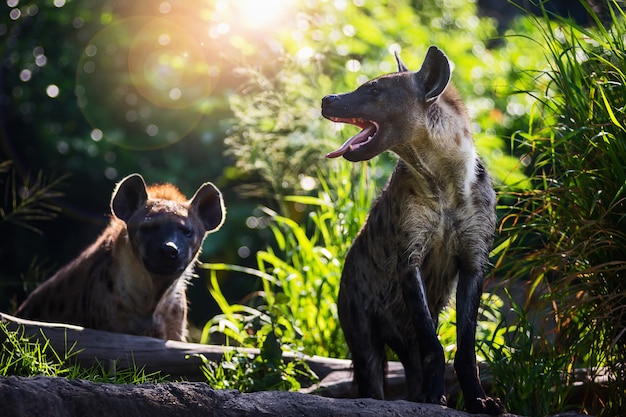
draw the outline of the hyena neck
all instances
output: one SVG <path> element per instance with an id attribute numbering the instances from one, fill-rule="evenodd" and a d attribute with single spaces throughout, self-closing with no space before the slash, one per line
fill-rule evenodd
<path id="1" fill-rule="evenodd" d="M 392 175 L 397 181 L 411 186 L 409 188 L 419 193 L 420 195 L 438 200 L 446 199 L 452 204 L 457 203 L 461 200 L 468 200 L 471 196 L 472 185 L 475 181 L 479 162 L 475 150 L 461 158 L 443 157 L 437 154 L 431 155 L 428 149 L 421 149 L 413 147 L 407 152 L 398 153 L 400 158 Z"/>
<path id="2" fill-rule="evenodd" d="M 425 113 L 424 121 L 414 128 L 411 140 L 396 146 L 391 150 L 400 157 L 396 170 L 396 174 L 413 183 L 414 189 L 420 190 L 427 195 L 465 198 L 469 198 L 472 185 L 475 181 L 478 159 L 474 145 L 469 118 L 465 109 L 455 89 L 450 85 L 445 93 L 437 100 L 429 106 Z"/>

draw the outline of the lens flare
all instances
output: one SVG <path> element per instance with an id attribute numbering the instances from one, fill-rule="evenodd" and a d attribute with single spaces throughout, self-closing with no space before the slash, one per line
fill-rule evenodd
<path id="1" fill-rule="evenodd" d="M 293 4 L 293 0 L 266 0 L 262 1 L 256 0 L 232 0 L 238 15 L 241 17 L 241 22 L 247 27 L 251 29 L 258 29 L 270 27 L 280 21 L 288 12 L 289 7 Z"/>
<path id="2" fill-rule="evenodd" d="M 213 86 L 213 81 L 210 76 L 210 66 L 206 60 L 201 46 L 179 22 L 185 22 L 181 16 L 173 19 L 158 18 L 151 21 L 143 27 L 135 36 L 129 49 L 129 70 L 132 81 L 137 90 L 149 101 L 165 108 L 180 109 L 191 106 L 209 94 Z"/>
<path id="3" fill-rule="evenodd" d="M 94 128 L 102 131 L 102 139 L 127 148 L 144 150 L 161 148 L 177 142 L 196 126 L 202 114 L 202 104 L 210 95 L 219 74 L 220 63 L 212 61 L 207 57 L 197 35 L 197 24 L 182 16 L 152 17 L 141 16 L 124 19 L 110 24 L 94 37 L 84 51 L 77 70 L 77 86 L 75 91 L 78 105 Z"/>

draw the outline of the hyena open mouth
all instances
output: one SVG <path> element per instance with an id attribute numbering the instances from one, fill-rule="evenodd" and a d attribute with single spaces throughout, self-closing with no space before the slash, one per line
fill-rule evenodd
<path id="1" fill-rule="evenodd" d="M 372 120 L 368 120 L 359 118 L 342 118 L 329 116 L 325 116 L 330 120 L 334 122 L 351 124 L 363 129 L 358 133 L 350 138 L 338 149 L 325 155 L 328 158 L 337 158 L 349 151 L 355 150 L 371 142 L 376 135 L 379 129 L 378 123 Z"/>

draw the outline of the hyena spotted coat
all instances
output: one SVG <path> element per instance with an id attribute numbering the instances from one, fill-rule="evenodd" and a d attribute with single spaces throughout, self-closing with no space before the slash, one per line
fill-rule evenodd
<path id="1" fill-rule="evenodd" d="M 449 84 L 451 74 L 448 59 L 438 48 L 430 47 L 420 71 L 410 72 L 396 54 L 399 71 L 370 80 L 351 93 L 325 96 L 322 101 L 322 114 L 329 120 L 357 125 L 363 130 L 327 156 L 331 158 L 341 156 L 350 161 L 365 161 L 389 149 L 400 157 L 395 169 L 378 199 L 374 202 L 367 219 L 345 259 L 338 298 L 338 313 L 352 356 L 356 383 L 362 397 L 384 398 L 385 344 L 396 352 L 405 369 L 408 400 L 445 404 L 443 350 L 436 333 L 439 313 L 447 303 L 456 284 L 457 330 L 457 352 L 454 365 L 463 392 L 466 409 L 471 412 L 497 414 L 505 411 L 498 399 L 487 397 L 478 379 L 475 355 L 475 331 L 484 275 L 495 227 L 495 194 L 489 176 L 476 154 L 467 112 L 455 88 Z"/>
<path id="2" fill-rule="evenodd" d="M 18 309 L 16 315 L 25 318 L 74 324 L 96 329 L 175 340 L 184 340 L 187 335 L 187 311 L 186 286 L 191 276 L 205 236 L 221 227 L 225 214 L 221 193 L 212 183 L 204 183 L 189 201 L 174 185 L 164 184 L 147 187 L 141 175 L 133 174 L 123 179 L 114 190 L 111 202 L 112 217 L 108 226 L 96 241 L 75 259 L 35 289 Z"/>

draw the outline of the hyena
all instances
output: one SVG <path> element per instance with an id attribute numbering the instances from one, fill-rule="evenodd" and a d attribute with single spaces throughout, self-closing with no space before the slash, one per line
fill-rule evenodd
<path id="1" fill-rule="evenodd" d="M 212 183 L 204 183 L 189 201 L 175 186 L 168 184 L 147 186 L 140 175 L 134 174 L 125 178 L 116 186 L 111 199 L 112 217 L 108 226 L 96 241 L 75 259 L 35 289 L 18 309 L 15 315 L 26 318 L 74 324 L 96 329 L 175 340 L 185 340 L 187 333 L 187 311 L 186 286 L 191 276 L 205 236 L 221 228 L 225 215 L 222 195 Z"/>
<path id="2" fill-rule="evenodd" d="M 464 395 L 465 408 L 472 413 L 500 414 L 506 412 L 499 399 L 487 397 L 478 379 L 475 352 L 475 331 L 484 278 L 484 272 L 495 229 L 495 195 L 490 178 L 475 151 L 468 115 L 456 89 L 450 83 L 451 71 L 448 59 L 440 49 L 431 46 L 419 71 L 409 71 L 397 55 L 398 72 L 384 75 L 369 81 L 350 93 L 325 96 L 322 101 L 322 115 L 332 121 L 355 125 L 363 130 L 326 157 L 333 158 L 341 156 L 352 162 L 368 160 L 387 150 L 398 155 L 398 162 L 388 182 L 372 206 L 367 219 L 346 256 L 338 297 L 338 314 L 353 360 L 354 376 L 361 396 L 383 399 L 386 345 L 396 352 L 405 370 L 408 400 L 444 404 L 444 354 L 436 333 L 439 314 L 456 286 L 457 330 L 457 353 L 453 364 Z"/>

